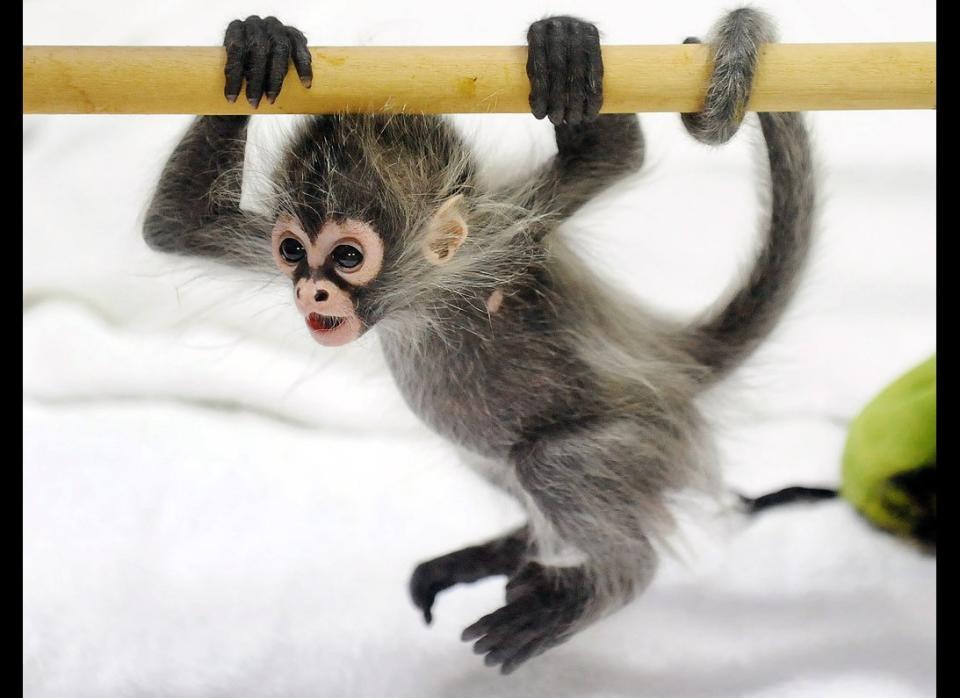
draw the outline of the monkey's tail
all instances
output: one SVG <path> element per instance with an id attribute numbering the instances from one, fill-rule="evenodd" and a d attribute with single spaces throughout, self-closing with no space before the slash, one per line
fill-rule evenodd
<path id="1" fill-rule="evenodd" d="M 771 191 L 769 216 L 762 245 L 747 279 L 724 305 L 693 324 L 687 331 L 686 347 L 698 362 L 708 368 L 713 376 L 722 376 L 743 361 L 774 328 L 793 295 L 810 250 L 815 202 L 812 159 L 808 135 L 800 113 L 760 113 L 759 118 L 768 156 Z M 741 123 L 749 98 L 761 45 L 777 39 L 773 23 L 765 14 L 751 8 L 741 8 L 726 15 L 713 30 L 710 42 L 714 50 L 714 68 L 702 112 L 682 116 L 687 131 L 700 141 L 711 144 L 724 143 L 732 137 Z M 690 38 L 684 43 L 698 43 L 698 39 Z"/>
<path id="2" fill-rule="evenodd" d="M 761 247 L 747 278 L 727 303 L 691 327 L 689 347 L 694 358 L 718 377 L 727 373 L 748 357 L 776 325 L 794 294 L 811 248 L 815 200 L 812 161 L 807 131 L 799 113 L 760 113 L 759 117 L 768 155 L 771 187 L 769 220 Z"/>
<path id="3" fill-rule="evenodd" d="M 835 498 L 839 496 L 838 489 L 800 486 L 791 486 L 783 489 L 753 498 L 741 494 L 737 495 L 741 504 L 747 513 L 754 514 L 773 507 L 800 502 L 812 502 Z"/>

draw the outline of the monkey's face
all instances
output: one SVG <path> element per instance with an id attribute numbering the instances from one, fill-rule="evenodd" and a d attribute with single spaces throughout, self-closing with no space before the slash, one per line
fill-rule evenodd
<path id="1" fill-rule="evenodd" d="M 356 297 L 358 290 L 375 279 L 382 266 L 384 250 L 382 240 L 369 224 L 351 219 L 341 221 L 327 220 L 315 234 L 309 236 L 292 216 L 282 215 L 277 219 L 272 236 L 272 248 L 274 259 L 279 269 L 293 280 L 296 306 L 303 316 L 312 337 L 324 346 L 340 346 L 358 338 L 366 329 L 357 314 Z"/>
<path id="2" fill-rule="evenodd" d="M 355 219 L 325 220 L 315 232 L 308 233 L 294 215 L 282 214 L 277 218 L 272 235 L 272 253 L 278 268 L 293 281 L 296 306 L 303 316 L 313 338 L 324 346 L 340 346 L 358 338 L 381 313 L 370 309 L 371 302 L 379 292 L 371 286 L 386 266 L 384 241 L 371 224 Z M 449 263 L 466 238 L 468 230 L 463 212 L 464 196 L 459 194 L 449 198 L 438 206 L 414 240 L 419 250 L 412 256 L 426 261 L 429 266 L 443 266 Z M 394 277 L 405 275 L 394 258 L 392 273 Z"/>

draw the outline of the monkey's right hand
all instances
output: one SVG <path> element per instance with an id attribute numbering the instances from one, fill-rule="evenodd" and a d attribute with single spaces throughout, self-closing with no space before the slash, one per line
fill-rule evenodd
<path id="1" fill-rule="evenodd" d="M 533 114 L 538 119 L 547 118 L 556 126 L 563 124 L 575 125 L 596 120 L 603 102 L 602 87 L 603 69 L 598 30 L 593 24 L 573 17 L 557 16 L 534 22 L 528 30 L 528 57 L 526 69 L 531 85 L 529 100 Z"/>
<path id="2" fill-rule="evenodd" d="M 228 25 L 223 42 L 227 54 L 224 72 L 226 78 L 224 92 L 226 99 L 233 103 L 240 93 L 242 81 L 246 80 L 246 98 L 254 109 L 258 107 L 265 92 L 271 105 L 276 100 L 292 59 L 301 83 L 308 89 L 312 83 L 311 56 L 307 48 L 307 40 L 304 34 L 292 26 L 286 26 L 273 16 L 263 19 L 255 15 L 243 20 L 235 20 Z"/>

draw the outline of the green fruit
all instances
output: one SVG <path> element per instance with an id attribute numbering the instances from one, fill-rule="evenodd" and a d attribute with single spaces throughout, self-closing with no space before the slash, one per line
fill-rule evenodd
<path id="1" fill-rule="evenodd" d="M 872 523 L 882 529 L 935 545 L 936 513 L 936 368 L 935 355 L 895 381 L 874 398 L 855 419 L 850 428 L 843 458 L 843 479 L 840 493 Z"/>

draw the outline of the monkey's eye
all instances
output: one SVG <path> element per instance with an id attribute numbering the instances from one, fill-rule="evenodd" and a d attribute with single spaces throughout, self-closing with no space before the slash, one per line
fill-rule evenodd
<path id="1" fill-rule="evenodd" d="M 303 246 L 297 239 L 287 237 L 281 242 L 279 247 L 280 253 L 284 260 L 292 264 L 299 263 L 305 256 L 305 250 Z"/>
<path id="2" fill-rule="evenodd" d="M 342 244 L 335 247 L 331 254 L 331 257 L 339 267 L 350 270 L 359 266 L 363 260 L 363 255 L 361 251 L 352 245 Z"/>

